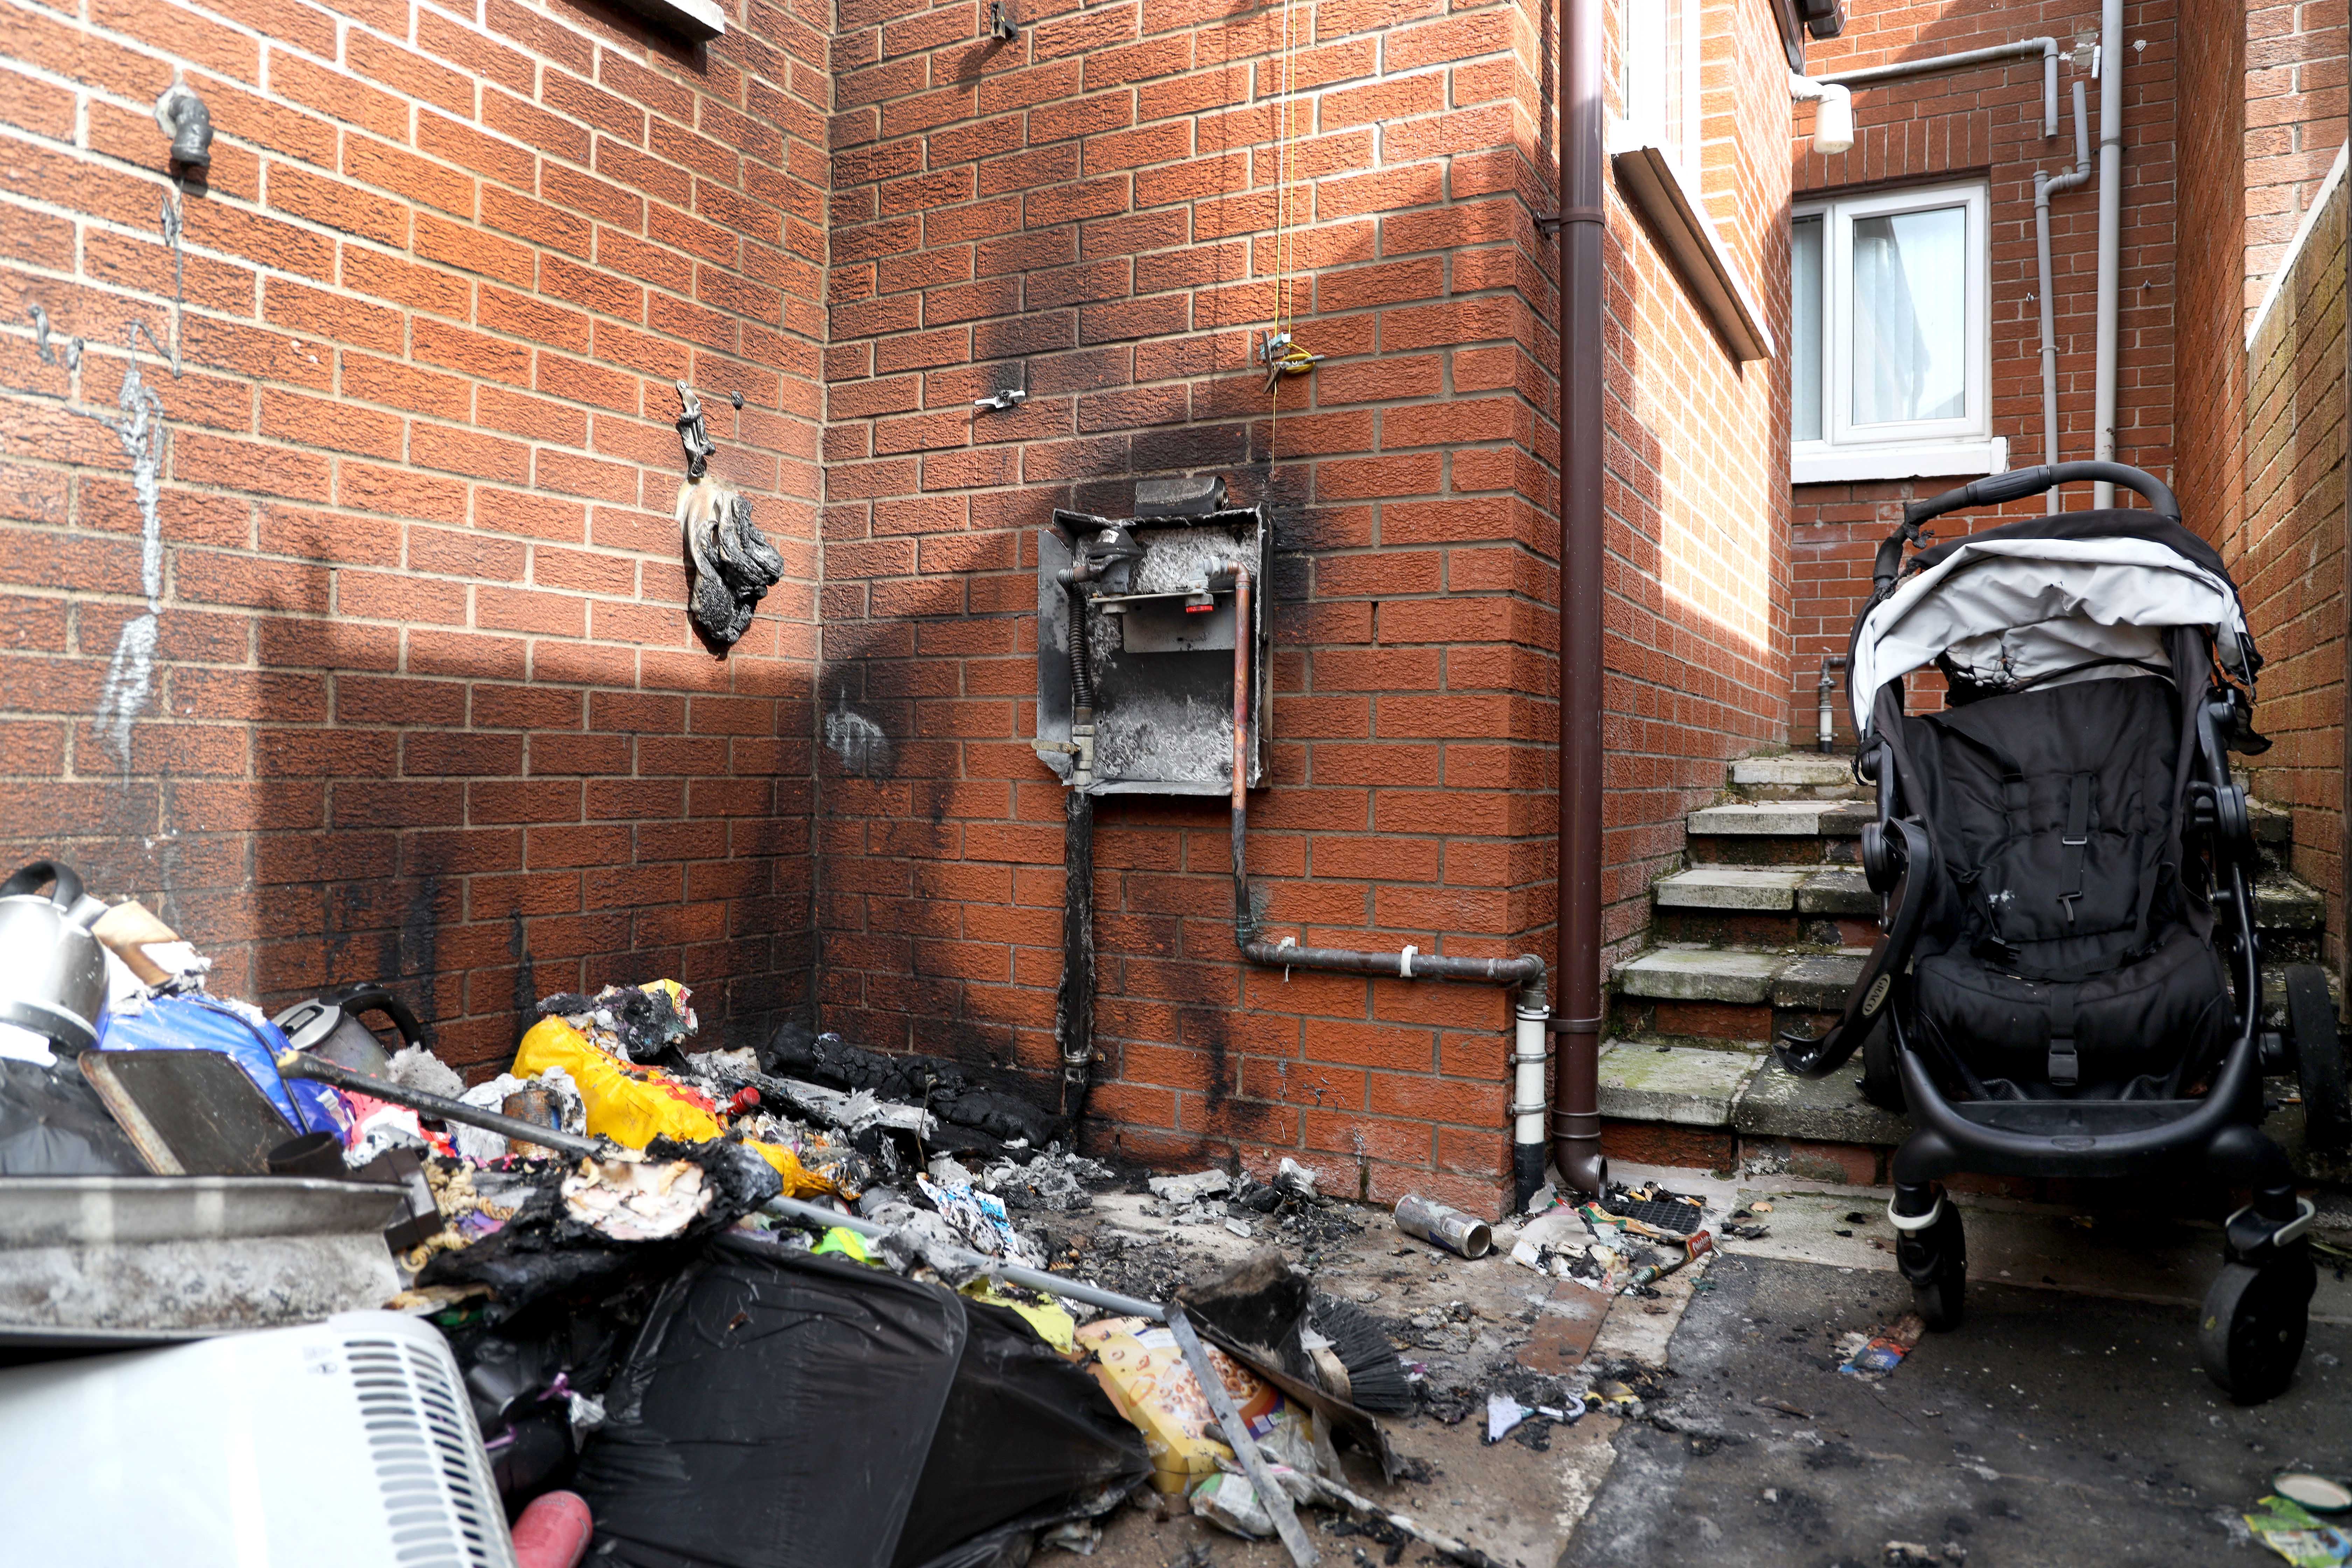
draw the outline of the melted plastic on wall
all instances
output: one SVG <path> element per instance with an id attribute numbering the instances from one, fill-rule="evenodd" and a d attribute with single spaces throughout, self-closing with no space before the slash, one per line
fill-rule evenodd
<path id="1" fill-rule="evenodd" d="M 0 1176 L 79 1175 L 147 1175 L 148 1167 L 70 1059 L 47 1067 L 0 1058 Z"/>
<path id="2" fill-rule="evenodd" d="M 1139 1437 L 1085 1373 L 1054 1354 L 1017 1316 L 885 1271 L 729 1235 L 665 1289 L 606 1397 L 608 1422 L 587 1445 L 576 1480 L 598 1523 L 597 1562 L 626 1568 L 935 1568 L 977 1561 L 978 1542 L 1016 1522 L 1031 1529 L 1076 1515 L 1105 1487 L 1128 1488 L 1150 1470 Z"/>

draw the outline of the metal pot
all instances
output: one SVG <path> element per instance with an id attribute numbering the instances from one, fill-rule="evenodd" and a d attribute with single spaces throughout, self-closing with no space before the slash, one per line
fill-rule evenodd
<path id="1" fill-rule="evenodd" d="M 37 1033 L 69 1052 L 92 1048 L 108 987 L 104 951 L 89 928 L 106 911 L 102 901 L 85 895 L 80 879 L 69 867 L 46 860 L 27 864 L 0 883 L 0 1020 Z M 46 898 L 37 890 L 45 883 L 55 884 Z"/>
<path id="2" fill-rule="evenodd" d="M 390 1060 L 373 1032 L 357 1016 L 377 1010 L 390 1017 L 406 1047 L 422 1044 L 422 1032 L 413 1013 L 389 991 L 380 985 L 360 984 L 328 993 L 289 1007 L 272 1020 L 295 1049 L 306 1051 L 356 1073 L 388 1079 Z"/>

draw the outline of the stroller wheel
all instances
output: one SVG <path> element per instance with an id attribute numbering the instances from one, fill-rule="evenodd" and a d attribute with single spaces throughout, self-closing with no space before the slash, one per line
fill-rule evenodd
<path id="1" fill-rule="evenodd" d="M 1915 1308 L 1928 1330 L 1941 1332 L 1956 1328 L 1963 1317 L 1966 1278 L 1966 1247 L 1964 1228 L 1958 1211 L 1947 1200 L 1937 1222 L 1921 1231 L 1903 1235 L 1897 1244 L 1897 1266 L 1915 1291 Z"/>
<path id="2" fill-rule="evenodd" d="M 2226 1262 L 2205 1299 L 2199 1333 L 2200 1358 L 2211 1379 L 2239 1405 L 2258 1404 L 2276 1396 L 2288 1386 L 2306 1340 L 2308 1303 L 2315 1288 L 2315 1268 L 2306 1243 L 2297 1239 L 2262 1266 Z"/>

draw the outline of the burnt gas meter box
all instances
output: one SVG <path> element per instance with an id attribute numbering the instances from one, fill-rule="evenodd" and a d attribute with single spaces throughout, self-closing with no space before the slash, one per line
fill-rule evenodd
<path id="1" fill-rule="evenodd" d="M 1093 795 L 1226 795 L 1232 779 L 1237 581 L 1244 569 L 1249 583 L 1247 780 L 1255 785 L 1263 775 L 1269 673 L 1270 613 L 1266 577 L 1271 531 L 1263 508 L 1229 508 L 1222 478 L 1139 481 L 1134 518 L 1116 519 L 1057 510 L 1039 536 L 1037 753 L 1066 784 Z M 1073 723 L 1090 705 L 1093 735 Z M 1079 628 L 1079 658 L 1072 658 L 1073 626 Z"/>

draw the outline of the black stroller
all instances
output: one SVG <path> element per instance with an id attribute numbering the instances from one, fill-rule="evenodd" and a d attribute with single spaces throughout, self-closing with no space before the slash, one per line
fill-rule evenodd
<path id="1" fill-rule="evenodd" d="M 2315 1142 L 2341 1139 L 2347 1111 L 2337 1020 L 2324 971 L 2305 964 L 2287 971 L 2288 1032 L 2263 1029 L 2263 972 L 2250 894 L 2255 851 L 2245 792 L 2232 783 L 2224 750 L 2255 753 L 2269 744 L 2250 725 L 2259 662 L 2235 588 L 2215 550 L 2183 527 L 2170 489 L 2145 471 L 2108 462 L 2077 462 L 2011 471 L 1906 507 L 1902 527 L 1877 549 L 1874 593 L 1854 628 L 1847 668 L 1862 780 L 1876 784 L 1878 818 L 1862 830 L 1862 867 L 1882 902 L 1881 932 L 1837 1023 L 1817 1039 L 1786 1033 L 1774 1048 L 1790 1072 L 1819 1078 L 1863 1051 L 1864 1093 L 1915 1121 L 1893 1164 L 1898 1264 L 1930 1329 L 1958 1323 L 1965 1279 L 1963 1223 L 1938 1184 L 1956 1171 L 2043 1177 L 2137 1177 L 2202 1166 L 2252 1198 L 2224 1225 L 2224 1265 L 2200 1318 L 2200 1357 L 2214 1380 L 2243 1404 L 2284 1390 L 2300 1356 L 2316 1275 L 2305 1234 L 2313 1215 L 2281 1148 L 2261 1131 L 2265 1073 L 2296 1073 Z M 2019 521 L 1901 556 L 1930 517 L 2100 479 L 2144 495 L 2155 510 L 2102 510 Z M 1906 714 L 1904 677 L 1933 664 L 1948 687 L 1943 712 Z"/>

